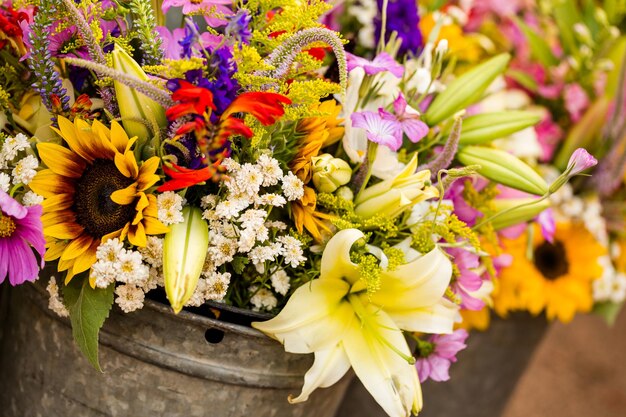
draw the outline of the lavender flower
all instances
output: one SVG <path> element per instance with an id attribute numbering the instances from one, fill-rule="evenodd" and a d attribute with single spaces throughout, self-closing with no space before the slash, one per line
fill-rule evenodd
<path id="1" fill-rule="evenodd" d="M 245 44 L 249 44 L 252 34 L 249 27 L 251 19 L 251 16 L 248 10 L 244 9 L 240 9 L 235 16 L 232 17 L 226 27 L 225 32 L 227 38 L 232 39 L 236 42 Z"/>
<path id="2" fill-rule="evenodd" d="M 404 67 L 395 61 L 390 55 L 385 52 L 383 52 L 375 57 L 373 61 L 370 61 L 366 59 L 349 53 L 346 53 L 348 72 L 355 68 L 360 67 L 364 69 L 366 74 L 373 75 L 386 71 L 388 71 L 398 78 L 401 78 L 404 72 Z"/>
<path id="3" fill-rule="evenodd" d="M 352 126 L 356 128 L 362 128 L 366 130 L 368 140 L 389 147 L 392 151 L 396 151 L 402 146 L 402 127 L 395 117 L 391 116 L 381 108 L 378 112 L 366 111 L 360 112 L 356 112 L 351 115 Z"/>
<path id="4" fill-rule="evenodd" d="M 417 143 L 429 133 L 429 127 L 424 122 L 420 120 L 420 114 L 409 106 L 401 92 L 393 104 L 395 114 L 402 127 L 402 129 L 412 143 Z"/>
<path id="5" fill-rule="evenodd" d="M 423 382 L 429 378 L 435 381 L 445 381 L 449 380 L 449 369 L 451 364 L 457 361 L 456 354 L 467 347 L 465 343 L 468 336 L 467 330 L 459 329 L 450 334 L 435 335 L 430 337 L 428 341 L 418 341 L 418 357 L 415 365 L 417 369 L 420 381 Z"/>

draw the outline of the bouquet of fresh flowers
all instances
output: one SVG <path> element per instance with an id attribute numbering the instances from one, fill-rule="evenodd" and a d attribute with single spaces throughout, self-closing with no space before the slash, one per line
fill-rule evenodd
<path id="1" fill-rule="evenodd" d="M 535 110 L 493 106 L 511 57 L 508 53 L 481 53 L 478 42 L 482 35 L 449 29 L 461 9 L 442 9 L 440 0 L 422 5 L 422 21 L 414 4 L 402 13 L 404 2 L 382 1 L 355 25 L 338 20 L 336 9 L 322 0 L 292 1 L 163 0 L 16 0 L 0 6 L 0 105 L 3 111 L 0 145 L 0 278 L 14 285 L 36 280 L 45 262 L 57 271 L 48 283 L 51 309 L 71 319 L 78 345 L 98 369 L 98 332 L 114 304 L 128 314 L 143 307 L 144 298 L 163 290 L 174 311 L 212 301 L 273 314 L 274 318 L 251 325 L 282 343 L 292 353 L 315 353 L 315 362 L 306 375 L 302 392 L 288 401 L 304 402 L 315 388 L 333 385 L 351 368 L 389 416 L 407 416 L 422 409 L 420 380 L 448 380 L 448 369 L 465 343 L 464 318 L 488 306 L 495 281 L 499 298 L 504 296 L 505 280 L 499 286 L 496 277 L 513 254 L 514 263 L 528 258 L 502 238 L 510 228 L 538 220 L 546 234 L 553 223 L 543 213 L 569 180 L 597 162 L 578 144 L 560 151 L 567 157 L 544 177 L 533 163 L 504 145 L 542 120 Z M 549 240 L 554 248 L 535 247 L 535 261 L 549 263 L 561 240 Z M 533 313 L 547 306 L 536 297 Z M 592 274 L 580 281 L 591 291 Z"/>

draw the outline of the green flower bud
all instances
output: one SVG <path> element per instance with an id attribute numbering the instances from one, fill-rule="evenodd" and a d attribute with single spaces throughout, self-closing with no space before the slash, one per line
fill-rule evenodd
<path id="1" fill-rule="evenodd" d="M 346 184 L 350 181 L 352 174 L 351 168 L 347 162 L 339 158 L 335 158 L 329 154 L 323 154 L 319 156 L 311 158 L 312 164 L 312 180 L 317 190 L 323 193 L 332 193 L 339 187 Z"/>
<path id="2" fill-rule="evenodd" d="M 486 147 L 472 146 L 468 146 L 457 152 L 457 158 L 464 166 L 475 165 L 480 165 L 480 168 L 476 170 L 479 174 L 495 182 L 523 191 L 533 194 L 540 195 L 546 194 L 548 190 L 548 186 L 543 178 L 529 166 L 518 158 L 512 155 L 507 152 Z"/>
<path id="3" fill-rule="evenodd" d="M 354 194 L 352 190 L 347 186 L 343 186 L 338 189 L 336 193 L 337 196 L 347 201 L 353 201 L 354 197 Z"/>
<path id="4" fill-rule="evenodd" d="M 118 81 L 114 80 L 114 87 L 122 121 L 125 130 L 131 137 L 136 136 L 141 140 L 148 140 L 150 137 L 150 132 L 146 125 L 138 121 L 128 119 L 140 119 L 148 121 L 154 120 L 162 128 L 167 127 L 167 121 L 163 107 L 155 101 Z M 137 62 L 120 47 L 116 44 L 112 54 L 111 52 L 113 68 L 118 71 L 131 75 L 142 81 L 149 81 L 149 78 Z"/>
<path id="5" fill-rule="evenodd" d="M 208 224 L 202 217 L 202 210 L 196 207 L 187 206 L 183 210 L 184 221 L 170 226 L 170 231 L 165 235 L 163 252 L 163 265 L 164 281 L 167 298 L 176 313 L 180 312 L 185 304 L 192 296 L 196 288 L 205 263 L 209 243 Z"/>
<path id="6" fill-rule="evenodd" d="M 355 200 L 355 213 L 365 218 L 369 218 L 379 214 L 392 218 L 396 217 L 419 202 L 438 196 L 439 194 L 436 188 L 430 185 L 430 178 L 431 174 L 429 170 L 415 172 L 417 167 L 417 157 L 415 154 L 403 171 L 399 173 L 396 177 L 378 183 L 365 189 Z"/>
<path id="7" fill-rule="evenodd" d="M 532 112 L 524 111 L 508 111 L 504 112 L 498 112 L 479 114 L 463 119 L 462 129 L 459 143 L 461 146 L 483 144 L 498 139 L 506 137 L 514 133 L 535 125 L 541 120 L 541 117 Z"/>
<path id="8" fill-rule="evenodd" d="M 510 54 L 500 54 L 479 65 L 463 74 L 449 84 L 447 88 L 435 98 L 422 118 L 429 126 L 433 126 L 450 117 L 459 111 L 476 102 L 482 97 L 484 92 L 495 79 L 504 72 L 510 59 Z"/>
<path id="9" fill-rule="evenodd" d="M 493 204 L 496 212 L 491 223 L 495 230 L 499 230 L 522 223 L 530 221 L 551 205 L 548 199 L 541 200 L 534 198 L 520 198 L 518 199 L 494 199 Z M 504 213 L 499 216 L 498 213 Z"/>

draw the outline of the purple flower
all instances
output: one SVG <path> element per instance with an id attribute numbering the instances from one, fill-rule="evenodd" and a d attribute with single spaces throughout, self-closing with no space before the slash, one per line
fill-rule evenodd
<path id="1" fill-rule="evenodd" d="M 412 143 L 417 143 L 429 133 L 429 127 L 424 122 L 420 120 L 419 113 L 408 106 L 404 96 L 400 93 L 398 97 L 393 104 L 395 113 L 402 127 L 402 129 Z M 407 106 L 409 110 L 407 112 Z"/>
<path id="2" fill-rule="evenodd" d="M 589 168 L 594 166 L 598 163 L 597 159 L 590 154 L 583 148 L 577 148 L 573 153 L 568 161 L 568 165 L 566 171 L 569 177 L 572 177 Z"/>
<path id="3" fill-rule="evenodd" d="M 230 39 L 232 39 L 239 43 L 249 44 L 252 34 L 249 27 L 251 19 L 251 16 L 248 10 L 244 9 L 240 9 L 235 16 L 232 17 L 226 27 L 225 32 L 226 36 Z"/>
<path id="4" fill-rule="evenodd" d="M 389 113 L 385 112 L 382 109 L 378 112 L 366 111 L 353 113 L 351 116 L 352 126 L 358 128 L 362 128 L 366 130 L 368 140 L 389 147 L 392 151 L 396 151 L 402 146 L 402 131 L 400 123 L 393 117 L 388 117 Z"/>
<path id="5" fill-rule="evenodd" d="M 218 45 L 221 41 L 221 36 L 208 33 L 203 33 L 198 37 L 187 39 L 185 38 L 186 28 L 176 28 L 171 32 L 167 27 L 161 26 L 157 26 L 156 29 L 162 40 L 162 44 L 165 54 L 165 58 L 170 59 L 180 59 L 185 51 L 184 47 L 191 48 L 191 52 L 187 50 L 193 56 L 201 57 L 199 50 L 204 49 L 208 50 Z M 194 43 L 183 45 L 181 43 L 189 42 L 191 39 Z"/>
<path id="6" fill-rule="evenodd" d="M 366 59 L 346 52 L 347 62 L 347 68 L 349 72 L 355 68 L 360 67 L 364 69 L 366 74 L 370 75 L 374 75 L 381 72 L 388 71 L 398 78 L 402 77 L 404 71 L 404 67 L 395 61 L 390 55 L 385 52 L 383 52 L 375 57 L 373 61 L 370 61 Z"/>
<path id="7" fill-rule="evenodd" d="M 484 301 L 475 297 L 470 294 L 479 290 L 483 284 L 483 279 L 474 270 L 480 266 L 479 256 L 466 250 L 459 248 L 447 248 L 446 252 L 454 258 L 454 264 L 458 267 L 459 274 L 451 285 L 452 291 L 462 300 L 460 305 L 462 309 L 477 311 L 482 309 L 485 305 Z"/>
<path id="8" fill-rule="evenodd" d="M 438 335 L 431 336 L 426 342 L 422 341 L 418 342 L 418 357 L 415 365 L 421 382 L 425 381 L 429 378 L 435 381 L 448 381 L 450 364 L 457 361 L 456 354 L 467 347 L 465 343 L 468 336 L 467 330 L 459 329 L 450 334 Z"/>
<path id="9" fill-rule="evenodd" d="M 221 18 L 222 16 L 227 17 L 233 14 L 230 8 L 225 6 L 232 4 L 232 0 L 164 0 L 161 7 L 164 14 L 168 11 L 170 7 L 182 7 L 182 12 L 184 15 L 197 14 L 204 14 L 206 22 L 211 26 L 221 26 L 227 23 L 225 19 Z"/>
<path id="10" fill-rule="evenodd" d="M 44 266 L 45 240 L 43 234 L 43 227 L 41 219 L 42 209 L 40 205 L 29 207 L 24 207 L 5 192 L 0 189 L 0 285 L 8 275 L 11 286 L 15 286 L 27 281 L 34 281 L 38 278 L 39 269 L 38 262 L 33 252 L 33 248 L 37 251 L 40 257 L 40 267 Z"/>
<path id="11" fill-rule="evenodd" d="M 537 223 L 540 225 L 541 231 L 543 236 L 548 242 L 553 243 L 556 226 L 554 215 L 552 209 L 548 208 L 539 214 L 536 218 Z"/>
<path id="12" fill-rule="evenodd" d="M 416 0 L 389 0 L 387 7 L 387 22 L 385 34 L 385 41 L 388 41 L 391 35 L 394 31 L 398 34 L 401 44 L 398 53 L 400 57 L 409 53 L 416 56 L 422 47 L 423 43 L 422 35 L 419 28 L 419 17 Z M 377 0 L 378 8 L 379 12 L 375 20 L 375 38 L 380 40 L 382 23 L 382 12 L 383 0 Z"/>

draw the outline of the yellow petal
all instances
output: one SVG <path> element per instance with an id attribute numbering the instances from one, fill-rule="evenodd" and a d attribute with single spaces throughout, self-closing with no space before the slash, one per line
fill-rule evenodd
<path id="1" fill-rule="evenodd" d="M 120 205 L 128 205 L 134 202 L 136 198 L 137 193 L 136 186 L 136 182 L 124 189 L 118 190 L 112 193 L 110 198 L 116 203 Z"/>
<path id="2" fill-rule="evenodd" d="M 39 143 L 37 147 L 40 157 L 47 167 L 55 173 L 66 177 L 77 178 L 81 177 L 85 169 L 86 164 L 84 160 L 80 159 L 75 153 L 61 146 L 51 143 Z"/>
<path id="3" fill-rule="evenodd" d="M 71 241 L 67 246 L 60 259 L 63 260 L 69 260 L 74 259 L 83 254 L 90 247 L 93 242 L 93 238 L 87 234 L 84 234 L 79 237 Z"/>
<path id="4" fill-rule="evenodd" d="M 141 222 L 135 226 L 133 225 L 129 226 L 128 238 L 131 244 L 140 247 L 145 247 L 147 244 L 147 239 L 144 226 Z"/>
<path id="5" fill-rule="evenodd" d="M 58 118 L 59 129 L 53 128 L 65 141 L 73 151 L 86 161 L 91 163 L 94 159 L 84 147 L 80 141 L 76 129 L 76 125 L 64 117 L 60 116 Z"/>
<path id="6" fill-rule="evenodd" d="M 116 120 L 111 123 L 111 142 L 118 152 L 122 154 L 125 152 L 129 141 L 129 138 L 126 132 L 122 127 Z"/>
<path id="7" fill-rule="evenodd" d="M 75 259 L 72 271 L 74 274 L 78 274 L 87 270 L 97 261 L 96 254 L 97 249 L 100 243 L 100 239 L 95 239 L 91 244 L 88 249 Z"/>
<path id="8" fill-rule="evenodd" d="M 58 240 L 46 236 L 46 252 L 44 256 L 44 259 L 46 262 L 54 260 L 59 258 L 65 249 L 67 245 L 66 241 Z"/>
<path id="9" fill-rule="evenodd" d="M 38 172 L 34 179 L 30 182 L 29 187 L 35 192 L 45 198 L 52 197 L 59 194 L 74 194 L 74 187 L 72 182 L 65 177 L 54 173 L 51 169 L 47 169 Z"/>
<path id="10" fill-rule="evenodd" d="M 145 216 L 143 220 L 143 224 L 148 235 L 158 235 L 166 233 L 170 231 L 170 229 L 158 220 L 156 218 L 152 217 Z"/>
<path id="11" fill-rule="evenodd" d="M 351 283 L 358 281 L 360 277 L 357 265 L 350 260 L 350 251 L 354 243 L 365 236 L 359 229 L 345 229 L 334 235 L 328 242 L 323 252 L 321 264 L 320 279 L 335 279 L 340 280 L 345 278 Z"/>

